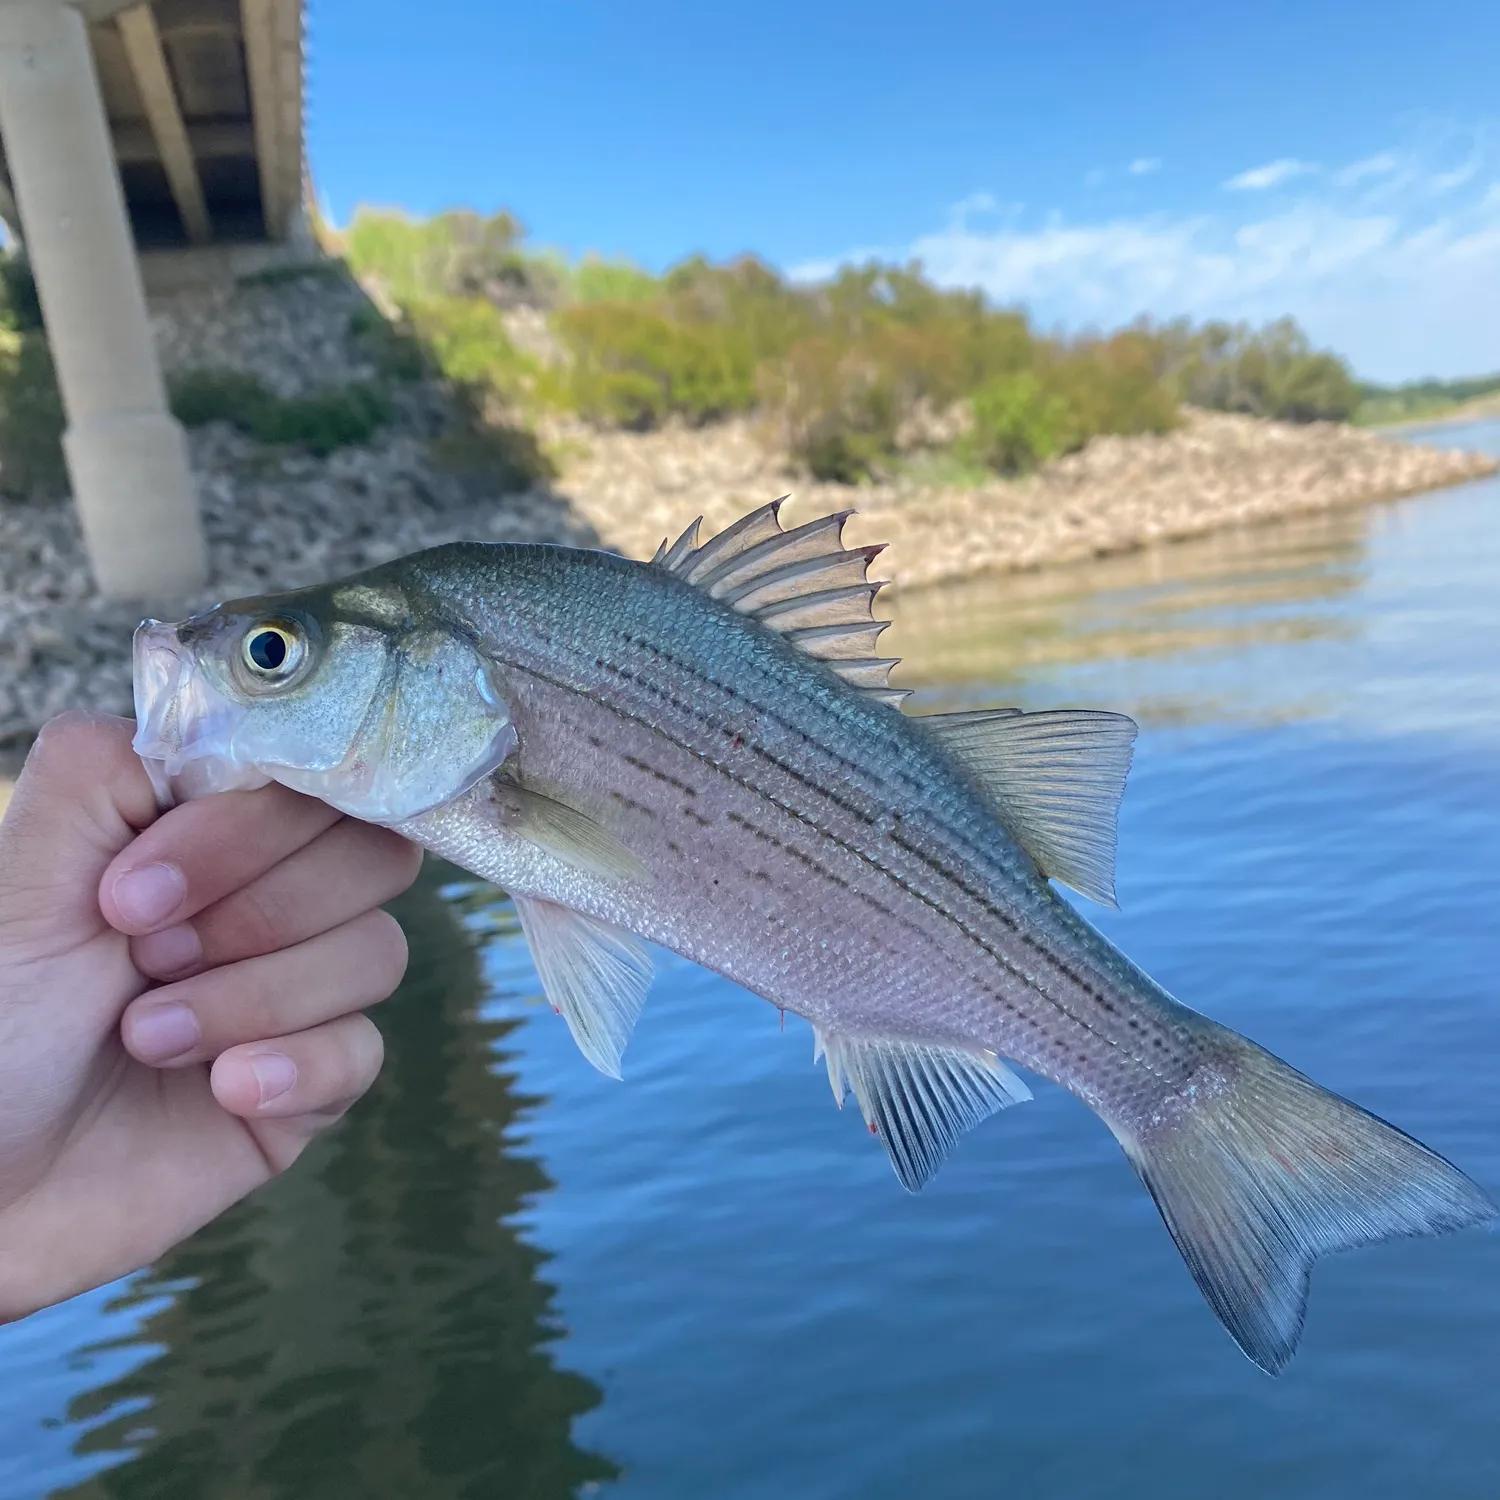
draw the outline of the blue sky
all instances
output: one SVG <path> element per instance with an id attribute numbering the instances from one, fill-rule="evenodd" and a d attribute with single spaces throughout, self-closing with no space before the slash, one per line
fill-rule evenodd
<path id="1" fill-rule="evenodd" d="M 339 223 L 362 201 L 425 213 L 453 205 L 512 209 L 540 243 L 630 257 L 656 270 L 695 250 L 718 258 L 751 249 L 792 273 L 817 274 L 847 258 L 919 256 L 938 279 L 1026 303 L 1042 326 L 1114 326 L 1139 314 L 1265 318 L 1289 312 L 1373 379 L 1500 370 L 1500 3 L 1453 0 L 1430 11 L 1384 3 L 1131 4 L 825 3 L 496 3 L 492 0 L 310 0 L 309 143 L 317 189 Z"/>

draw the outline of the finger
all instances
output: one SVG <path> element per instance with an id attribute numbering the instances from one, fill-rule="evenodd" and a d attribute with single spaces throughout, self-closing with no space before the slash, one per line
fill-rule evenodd
<path id="1" fill-rule="evenodd" d="M 325 804 L 274 784 L 251 791 L 226 792 L 185 803 L 165 813 L 112 861 L 99 884 L 99 905 L 111 927 L 138 936 L 192 916 L 254 879 L 313 840 L 342 816 Z"/>
<path id="2" fill-rule="evenodd" d="M 332 929 L 393 898 L 409 886 L 420 868 L 421 850 L 392 831 L 345 818 L 278 865 L 189 920 L 132 940 L 134 963 L 142 973 L 160 980 L 179 978 L 292 946 Z"/>
<path id="3" fill-rule="evenodd" d="M 142 1063 L 174 1067 L 211 1060 L 229 1048 L 302 1030 L 385 1000 L 400 981 L 408 958 L 405 939 L 397 922 L 383 911 L 373 911 L 296 946 L 249 959 L 150 991 L 126 1008 L 120 1025 L 125 1048 Z"/>
<path id="4" fill-rule="evenodd" d="M 216 1059 L 209 1077 L 215 1098 L 228 1113 L 262 1124 L 256 1135 L 274 1170 L 283 1170 L 318 1131 L 333 1123 L 375 1082 L 384 1056 L 381 1033 L 365 1015 L 343 1017 L 308 1030 L 231 1049 Z"/>
<path id="5" fill-rule="evenodd" d="M 99 874 L 156 816 L 156 802 L 145 771 L 129 745 L 134 726 L 126 719 L 70 712 L 44 725 L 28 756 L 0 828 L 0 920 L 7 946 L 45 945 L 47 951 L 66 950 L 101 928 L 94 892 Z"/>

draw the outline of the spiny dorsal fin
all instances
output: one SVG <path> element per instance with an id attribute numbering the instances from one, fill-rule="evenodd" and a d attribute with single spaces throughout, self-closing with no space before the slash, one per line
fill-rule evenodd
<path id="1" fill-rule="evenodd" d="M 841 1108 L 848 1090 L 852 1088 L 866 1123 L 880 1136 L 902 1185 L 914 1193 L 929 1179 L 965 1130 L 1008 1105 L 1031 1099 L 1028 1086 L 990 1050 L 952 1048 L 909 1041 L 842 1036 L 815 1029 L 815 1060 L 825 1055 L 834 1098 Z"/>
<path id="2" fill-rule="evenodd" d="M 644 942 L 624 929 L 543 899 L 512 895 L 547 1000 L 564 1017 L 579 1048 L 590 1063 L 609 1076 L 619 1079 L 621 1057 L 644 1003 L 651 980 L 652 963 Z"/>
<path id="3" fill-rule="evenodd" d="M 1125 715 L 1090 710 L 1055 710 L 1030 713 L 1006 709 L 923 717 L 921 722 L 937 734 L 946 750 L 973 777 L 1013 835 L 1046 874 L 1103 905 L 1116 906 L 1114 870 L 1117 816 L 1137 732 L 1135 722 Z"/>
<path id="4" fill-rule="evenodd" d="M 678 569 L 687 582 L 697 584 L 710 572 L 729 559 L 780 533 L 779 512 L 787 497 L 782 497 L 749 513 L 732 524 L 709 541 L 693 547 L 683 558 Z"/>
<path id="5" fill-rule="evenodd" d="M 784 497 L 753 511 L 700 546 L 697 520 L 668 548 L 664 541 L 652 562 L 779 633 L 870 696 L 899 709 L 908 691 L 889 687 L 889 672 L 899 659 L 875 656 L 875 641 L 888 623 L 874 619 L 870 606 L 882 583 L 867 581 L 868 565 L 883 547 L 845 548 L 841 531 L 852 511 L 830 514 L 787 532 L 778 521 Z"/>
<path id="6" fill-rule="evenodd" d="M 664 539 L 653 558 L 652 563 L 673 571 L 682 554 L 695 546 L 703 518 L 701 516 L 694 519 L 671 545 Z"/>

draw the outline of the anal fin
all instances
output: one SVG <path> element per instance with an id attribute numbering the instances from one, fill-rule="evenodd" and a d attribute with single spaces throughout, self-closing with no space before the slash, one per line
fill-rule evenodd
<path id="1" fill-rule="evenodd" d="M 641 1011 L 652 976 L 651 958 L 643 941 L 626 930 L 551 902 L 534 897 L 512 896 L 547 1000 L 563 1015 L 581 1052 L 598 1070 L 614 1078 L 621 1077 L 621 1057 Z"/>
<path id="2" fill-rule="evenodd" d="M 867 1124 L 879 1134 L 902 1186 L 915 1193 L 933 1175 L 963 1132 L 999 1110 L 1033 1097 L 1028 1087 L 995 1053 L 901 1040 L 844 1036 L 815 1029 L 815 1060 L 825 1056 L 835 1100 L 841 1107 L 851 1087 Z"/>

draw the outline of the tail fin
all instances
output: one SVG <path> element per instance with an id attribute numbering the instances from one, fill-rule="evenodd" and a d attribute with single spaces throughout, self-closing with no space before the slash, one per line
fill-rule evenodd
<path id="1" fill-rule="evenodd" d="M 1200 1086 L 1165 1117 L 1140 1130 L 1113 1127 L 1206 1299 L 1246 1355 L 1269 1374 L 1279 1373 L 1295 1351 L 1303 1326 L 1312 1263 L 1323 1254 L 1391 1238 L 1447 1232 L 1493 1218 L 1500 1211 L 1480 1188 L 1450 1163 L 1387 1123 L 1317 1085 L 1253 1043 L 1229 1034 L 1233 1046 L 1219 1084 Z"/>

